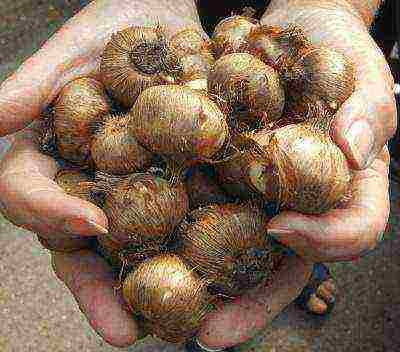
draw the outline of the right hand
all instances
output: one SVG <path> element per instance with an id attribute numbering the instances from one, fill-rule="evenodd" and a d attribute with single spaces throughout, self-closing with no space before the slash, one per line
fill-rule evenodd
<path id="1" fill-rule="evenodd" d="M 84 243 L 88 236 L 100 236 L 107 232 L 107 218 L 101 209 L 90 203 L 68 195 L 52 180 L 60 167 L 54 159 L 41 153 L 35 141 L 35 130 L 27 127 L 56 97 L 64 85 L 81 76 L 97 77 L 101 54 L 112 33 L 133 25 L 163 25 L 169 36 L 184 28 L 191 28 L 202 31 L 194 0 L 167 0 L 162 2 L 155 0 L 98 0 L 92 2 L 71 19 L 11 76 L 0 85 L 0 136 L 4 136 L 23 130 L 16 135 L 14 143 L 1 162 L 0 167 L 0 211 L 14 224 L 34 232 L 46 243 L 63 247 L 67 241 L 79 247 L 79 236 Z M 79 252 L 70 254 L 52 253 L 56 274 L 71 290 L 94 329 L 109 343 L 118 346 L 130 346 L 137 338 L 138 324 L 124 311 L 121 297 L 113 296 L 114 281 L 109 268 L 98 256 L 90 252 Z"/>
<path id="2" fill-rule="evenodd" d="M 169 36 L 184 28 L 192 28 L 202 31 L 195 4 L 192 0 L 164 1 L 149 0 L 137 2 L 130 0 L 98 0 L 92 2 L 72 18 L 11 76 L 0 85 L 0 136 L 5 136 L 23 129 L 39 117 L 40 113 L 51 103 L 65 84 L 81 76 L 98 77 L 99 64 L 102 52 L 112 33 L 132 25 L 148 25 L 163 24 Z M 0 163 L 0 209 L 11 222 L 32 231 L 46 239 L 57 238 L 69 238 L 73 235 L 91 236 L 104 234 L 107 230 L 107 220 L 103 212 L 94 205 L 74 197 L 67 196 L 53 180 L 59 167 L 55 160 L 40 153 L 33 130 L 28 128 L 17 134 L 12 147 Z"/>

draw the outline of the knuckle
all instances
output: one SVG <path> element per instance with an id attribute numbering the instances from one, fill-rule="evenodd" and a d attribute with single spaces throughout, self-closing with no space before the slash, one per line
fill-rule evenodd
<path id="1" fill-rule="evenodd" d="M 397 110 L 395 98 L 394 93 L 389 91 L 388 89 L 383 89 L 383 92 L 378 96 L 370 101 L 371 111 L 375 112 L 367 117 L 374 126 L 374 128 L 382 144 L 381 147 L 396 133 L 397 127 Z"/>
<path id="2" fill-rule="evenodd" d="M 386 120 L 388 128 L 388 136 L 391 137 L 395 134 L 397 127 L 397 110 L 395 97 L 393 93 L 391 93 L 387 98 L 388 100 L 385 105 L 386 107 Z"/>
<path id="3" fill-rule="evenodd" d="M 375 109 L 377 111 L 381 118 L 384 117 L 386 123 L 390 121 L 392 125 L 396 119 L 396 104 L 394 92 L 387 89 L 383 89 L 382 93 L 377 97 L 377 101 L 375 103 L 376 106 Z"/>

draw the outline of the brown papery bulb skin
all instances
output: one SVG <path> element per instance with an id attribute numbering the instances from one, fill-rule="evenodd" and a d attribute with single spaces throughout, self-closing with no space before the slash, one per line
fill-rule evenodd
<path id="1" fill-rule="evenodd" d="M 250 18 L 243 16 L 231 16 L 219 22 L 216 27 L 211 38 L 212 48 L 214 55 L 217 59 L 225 55 L 233 53 L 238 52 L 240 48 L 243 44 L 247 35 L 255 28 L 257 27 L 256 21 Z"/>
<path id="2" fill-rule="evenodd" d="M 218 182 L 224 190 L 230 195 L 234 197 L 237 197 L 243 200 L 247 200 L 258 196 L 258 192 L 252 188 L 251 184 L 248 179 L 249 172 L 249 168 L 255 160 L 259 160 L 259 154 L 254 149 L 247 146 L 244 140 L 240 138 L 245 134 L 236 134 L 231 141 L 231 145 L 224 158 L 214 165 L 217 175 Z M 255 143 L 252 141 L 252 147 Z"/>
<path id="3" fill-rule="evenodd" d="M 69 169 L 62 169 L 58 171 L 55 177 L 55 182 L 62 188 L 64 192 L 71 196 L 77 197 L 81 199 L 85 200 L 89 202 L 94 202 L 95 200 L 91 191 L 94 186 L 94 181 L 92 177 L 81 171 L 73 168 Z"/>
<path id="4" fill-rule="evenodd" d="M 101 122 L 96 127 L 96 131 L 93 136 L 91 144 L 91 154 L 97 170 L 112 174 L 119 175 L 128 174 L 142 170 L 152 162 L 152 154 L 141 146 L 138 143 L 134 137 L 130 134 L 128 125 L 129 123 L 129 116 L 125 115 L 119 115 L 109 114 L 103 118 Z"/>
<path id="5" fill-rule="evenodd" d="M 259 59 L 279 72 L 283 69 L 294 64 L 296 58 L 305 50 L 311 46 L 311 44 L 307 39 L 301 28 L 295 25 L 290 25 L 285 28 L 263 25 L 255 28 L 249 33 L 240 49 L 240 52 L 246 52 L 251 54 Z"/>
<path id="6" fill-rule="evenodd" d="M 109 231 L 114 241 L 131 244 L 135 244 L 139 245 L 147 242 L 162 243 L 184 217 L 188 210 L 188 197 L 183 183 L 179 182 L 173 184 L 165 179 L 148 173 L 141 174 L 133 174 L 123 178 L 108 190 L 103 208 L 109 222 Z"/>
<path id="7" fill-rule="evenodd" d="M 231 198 L 227 195 L 217 183 L 212 174 L 213 174 L 209 167 L 201 165 L 203 166 L 196 166 L 189 170 L 187 177 L 185 181 L 187 191 L 189 198 L 189 207 L 191 210 L 211 204 L 221 204 L 230 202 Z"/>
<path id="8" fill-rule="evenodd" d="M 133 312 L 142 314 L 147 321 L 147 325 L 150 329 L 151 333 L 168 342 L 181 343 L 195 335 L 204 317 L 212 308 L 212 300 L 207 291 L 207 283 L 199 278 L 196 273 L 177 256 L 172 254 L 164 254 L 141 263 L 137 269 L 128 275 L 123 284 L 123 295 Z"/>
<path id="9" fill-rule="evenodd" d="M 107 235 L 102 236 L 98 236 L 97 240 L 98 242 L 97 248 L 97 252 L 107 261 L 114 271 L 118 272 L 121 270 L 122 264 L 121 258 L 120 254 L 124 247 L 123 243 L 118 242 L 112 239 L 112 237 Z"/>
<path id="10" fill-rule="evenodd" d="M 321 121 L 311 120 L 295 125 L 289 125 L 273 131 L 258 131 L 254 138 L 264 149 L 266 154 L 264 160 L 255 160 L 249 169 L 249 178 L 252 186 L 264 195 L 267 200 L 277 201 L 283 208 L 295 210 L 307 214 L 318 214 L 323 213 L 337 206 L 349 194 L 351 179 L 351 172 L 346 157 L 331 139 L 327 128 L 321 128 Z"/>
<path id="11" fill-rule="evenodd" d="M 91 126 L 98 121 L 106 114 L 110 112 L 109 100 L 106 94 L 104 86 L 99 82 L 91 78 L 80 78 L 69 83 L 62 89 L 54 105 L 54 127 L 57 143 L 59 153 L 61 157 L 79 165 L 84 166 L 90 165 L 91 161 L 90 150 L 90 143 L 92 135 Z"/>
<path id="12" fill-rule="evenodd" d="M 284 74 L 283 80 L 286 81 L 294 105 L 299 104 L 305 107 L 297 107 L 296 109 L 302 109 L 306 111 L 314 104 L 314 101 L 320 100 L 324 102 L 330 111 L 336 112 L 339 108 L 351 95 L 354 91 L 355 87 L 355 77 L 356 73 L 355 66 L 351 60 L 343 54 L 335 50 L 321 47 L 309 50 L 300 57 L 292 67 L 288 68 Z"/>
<path id="13" fill-rule="evenodd" d="M 161 27 L 145 27 L 133 26 L 113 34 L 105 48 L 102 57 L 100 68 L 103 82 L 114 98 L 126 108 L 130 108 L 134 103 L 139 94 L 146 88 L 157 85 L 171 83 L 175 83 L 175 74 L 180 73 L 180 66 L 178 57 L 174 51 L 170 47 L 167 42 L 165 33 Z"/>
<path id="14" fill-rule="evenodd" d="M 208 80 L 208 88 L 209 92 L 218 96 L 232 107 L 236 105 L 243 106 L 251 112 L 259 114 L 264 121 L 273 121 L 280 118 L 284 107 L 285 95 L 278 73 L 274 69 L 248 53 L 236 53 L 224 56 L 217 60 L 211 70 Z"/>
<path id="15" fill-rule="evenodd" d="M 183 84 L 184 86 L 196 91 L 197 91 L 205 95 L 208 93 L 208 83 L 207 78 L 199 78 L 197 79 L 191 80 L 186 82 Z"/>
<path id="16" fill-rule="evenodd" d="M 154 153 L 160 154 L 178 160 L 186 159 L 190 160 L 206 158 L 211 158 L 220 151 L 229 136 L 229 131 L 224 115 L 217 105 L 207 97 L 186 87 L 171 85 L 164 85 L 146 89 L 140 96 L 130 112 L 130 126 L 132 133 L 141 145 Z"/>
<path id="17" fill-rule="evenodd" d="M 194 80 L 207 79 L 209 71 L 215 60 L 210 50 L 210 45 L 199 32 L 192 29 L 186 29 L 179 32 L 172 37 L 170 41 L 170 44 L 174 49 L 179 58 L 181 66 L 181 70 L 179 78 L 179 83 L 186 83 Z"/>
<path id="18" fill-rule="evenodd" d="M 177 229 L 177 238 L 178 246 L 176 253 L 192 266 L 203 276 L 210 279 L 214 288 L 221 293 L 232 296 L 240 295 L 246 290 L 260 283 L 272 273 L 274 269 L 275 258 L 272 252 L 272 247 L 266 232 L 267 218 L 260 206 L 252 203 L 238 204 L 229 203 L 218 205 L 212 205 L 192 211 L 184 222 Z"/>

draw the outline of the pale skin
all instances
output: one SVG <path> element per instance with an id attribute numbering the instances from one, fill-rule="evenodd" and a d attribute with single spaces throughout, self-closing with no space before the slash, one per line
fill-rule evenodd
<path id="1" fill-rule="evenodd" d="M 285 244 L 293 248 L 300 256 L 290 258 L 270 287 L 260 287 L 209 314 L 201 328 L 198 338 L 201 343 L 212 348 L 229 347 L 245 341 L 265 326 L 289 303 L 296 297 L 309 278 L 313 261 L 332 261 L 353 259 L 374 248 L 386 224 L 389 212 L 388 183 L 389 156 L 385 144 L 395 131 L 396 125 L 393 81 L 383 56 L 368 34 L 368 28 L 381 1 L 343 0 L 274 0 L 261 21 L 266 24 L 284 25 L 289 22 L 300 24 L 315 44 L 331 46 L 345 53 L 354 60 L 358 70 L 356 91 L 337 113 L 331 132 L 332 138 L 344 152 L 356 173 L 352 183 L 353 196 L 344 208 L 334 210 L 319 216 L 307 216 L 293 212 L 283 212 L 270 222 L 269 231 Z M 188 26 L 201 31 L 194 0 L 157 1 L 98 0 L 93 2 L 63 26 L 47 43 L 0 86 L 0 136 L 8 135 L 23 129 L 38 117 L 40 112 L 56 97 L 61 87 L 76 77 L 90 75 L 97 77 L 100 54 L 111 33 L 131 25 L 146 25 L 161 22 L 168 30 L 170 35 Z M 100 209 L 84 201 L 68 196 L 54 183 L 53 178 L 59 167 L 54 160 L 41 154 L 32 139 L 32 131 L 26 130 L 16 135 L 14 144 L 0 164 L 0 208 L 9 220 L 34 232 L 47 239 L 69 238 L 72 234 L 83 236 L 103 235 L 107 230 L 107 219 Z M 126 310 L 120 295 L 113 293 L 116 279 L 104 261 L 94 253 L 86 250 L 71 254 L 52 252 L 52 261 L 55 272 L 71 291 L 93 328 L 109 343 L 118 346 L 127 346 L 135 343 L 140 333 L 140 328 Z M 349 126 L 355 123 L 354 133 L 346 134 Z"/>

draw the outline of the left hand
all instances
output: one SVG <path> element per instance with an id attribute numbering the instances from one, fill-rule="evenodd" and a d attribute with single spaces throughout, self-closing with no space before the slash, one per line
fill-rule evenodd
<path id="1" fill-rule="evenodd" d="M 293 262 L 273 282 L 273 287 L 260 287 L 252 290 L 236 300 L 209 315 L 201 329 L 198 338 L 201 344 L 212 349 L 225 348 L 244 342 L 261 330 L 288 304 L 296 297 L 295 285 L 305 286 L 309 277 L 308 262 L 348 260 L 354 259 L 374 248 L 385 229 L 389 215 L 388 170 L 390 159 L 386 144 L 396 129 L 396 107 L 393 92 L 393 79 L 385 59 L 369 34 L 367 26 L 348 0 L 309 0 L 283 1 L 273 0 L 262 20 L 263 24 L 285 27 L 290 23 L 299 24 L 314 44 L 334 48 L 349 56 L 354 62 L 357 68 L 356 89 L 352 96 L 346 101 L 337 113 L 332 126 L 331 137 L 345 154 L 355 172 L 351 185 L 352 197 L 343 207 L 329 211 L 322 215 L 304 215 L 293 211 L 282 212 L 269 222 L 269 230 L 274 230 L 277 239 L 303 257 L 303 261 L 295 256 Z M 268 314 L 268 307 L 272 310 L 273 314 Z"/>
<path id="2" fill-rule="evenodd" d="M 273 1 L 262 20 L 263 24 L 285 27 L 291 22 L 302 28 L 307 36 L 315 45 L 330 47 L 345 54 L 354 62 L 356 69 L 356 86 L 354 92 L 336 113 L 331 130 L 331 137 L 344 153 L 354 171 L 354 178 L 351 185 L 352 195 L 350 200 L 343 208 L 331 210 L 324 214 L 316 216 L 305 215 L 292 211 L 282 212 L 269 223 L 269 232 L 280 241 L 294 250 L 299 254 L 315 261 L 336 261 L 353 259 L 374 248 L 385 229 L 389 213 L 388 178 L 389 155 L 385 145 L 396 129 L 396 107 L 393 91 L 393 79 L 389 68 L 383 55 L 369 34 L 367 26 L 363 21 L 361 12 L 368 23 L 364 12 L 352 6 L 352 1 L 338 0 L 301 0 L 297 1 Z"/>
<path id="3" fill-rule="evenodd" d="M 244 342 L 263 329 L 291 302 L 295 299 L 308 282 L 312 267 L 310 263 L 331 260 L 351 260 L 372 249 L 377 241 L 377 236 L 381 234 L 386 224 L 389 212 L 388 183 L 388 176 L 389 154 L 385 146 L 380 155 L 368 169 L 356 171 L 351 187 L 353 196 L 343 208 L 332 210 L 322 215 L 305 215 L 294 212 L 282 212 L 269 223 L 269 228 L 277 228 L 286 229 L 286 234 L 279 235 L 279 240 L 291 248 L 302 257 L 289 257 L 287 265 L 277 275 L 269 287 L 259 287 L 252 290 L 208 315 L 205 322 L 200 331 L 198 338 L 201 344 L 213 349 L 228 347 Z"/>
<path id="4" fill-rule="evenodd" d="M 323 262 L 353 260 L 373 249 L 384 233 L 390 211 L 388 171 L 390 158 L 386 145 L 377 159 L 365 170 L 355 171 L 351 185 L 351 198 L 341 207 L 319 215 L 307 215 L 291 211 L 282 212 L 270 221 L 268 227 L 268 232 L 281 242 L 303 257 L 316 262 Z"/>

